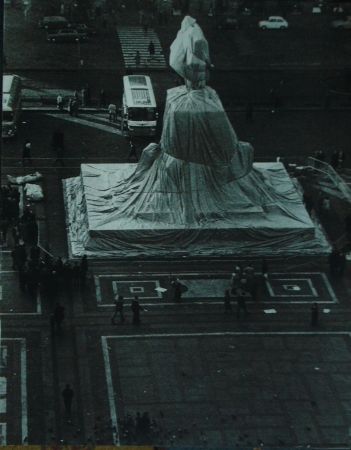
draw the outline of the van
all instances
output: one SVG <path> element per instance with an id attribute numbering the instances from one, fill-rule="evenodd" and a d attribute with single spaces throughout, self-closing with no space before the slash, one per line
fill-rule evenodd
<path id="1" fill-rule="evenodd" d="M 47 16 L 45 17 L 39 21 L 39 28 L 43 28 L 47 31 L 52 31 L 61 29 L 69 27 L 69 23 L 66 18 L 65 18 L 61 16 Z"/>

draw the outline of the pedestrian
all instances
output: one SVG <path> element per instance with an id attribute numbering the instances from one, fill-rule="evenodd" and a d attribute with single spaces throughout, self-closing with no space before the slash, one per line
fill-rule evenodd
<path id="1" fill-rule="evenodd" d="M 149 45 L 148 46 L 149 58 L 150 60 L 154 58 L 155 54 L 155 47 L 153 41 L 150 41 Z"/>
<path id="2" fill-rule="evenodd" d="M 54 322 L 56 326 L 56 330 L 59 331 L 61 330 L 62 323 L 65 317 L 65 308 L 61 305 L 58 303 L 57 302 L 54 311 Z"/>
<path id="3" fill-rule="evenodd" d="M 91 92 L 89 84 L 87 83 L 85 86 L 85 93 L 86 97 L 85 102 L 85 106 L 89 106 L 91 102 Z"/>
<path id="4" fill-rule="evenodd" d="M 138 158 L 136 148 L 132 140 L 130 138 L 129 145 L 130 151 L 128 157 L 128 159 L 134 158 L 137 162 Z"/>
<path id="5" fill-rule="evenodd" d="M 268 278 L 268 273 L 269 269 L 268 262 L 266 259 L 267 258 L 263 258 L 261 262 L 261 273 L 264 278 Z"/>
<path id="6" fill-rule="evenodd" d="M 83 290 L 85 288 L 86 280 L 89 268 L 88 259 L 87 260 L 87 255 L 83 255 L 80 262 L 80 285 Z"/>
<path id="7" fill-rule="evenodd" d="M 81 273 L 80 264 L 79 266 L 78 262 L 74 262 L 74 264 L 72 268 L 72 277 L 73 287 L 75 288 L 79 288 L 80 284 Z"/>
<path id="8" fill-rule="evenodd" d="M 337 274 L 342 277 L 344 275 L 346 264 L 346 257 L 345 252 L 341 251 L 338 253 L 337 268 Z"/>
<path id="9" fill-rule="evenodd" d="M 244 317 L 245 319 L 248 315 L 248 312 L 246 304 L 247 292 L 240 288 L 238 289 L 237 290 L 237 318 L 240 319 L 241 313 L 242 310 L 244 313 Z"/>
<path id="10" fill-rule="evenodd" d="M 246 121 L 248 122 L 252 122 L 253 120 L 253 105 L 251 101 L 249 101 L 248 103 L 247 101 L 245 112 Z"/>
<path id="11" fill-rule="evenodd" d="M 148 32 L 148 29 L 149 25 L 148 18 L 144 17 L 143 18 L 143 27 L 144 35 L 146 36 Z"/>
<path id="12" fill-rule="evenodd" d="M 316 302 L 312 304 L 311 311 L 311 326 L 313 326 L 313 327 L 318 325 L 318 320 L 319 314 L 318 305 Z"/>
<path id="13" fill-rule="evenodd" d="M 100 93 L 100 108 L 105 108 L 106 106 L 106 94 L 103 88 L 102 90 L 101 88 Z"/>
<path id="14" fill-rule="evenodd" d="M 25 163 L 28 163 L 28 165 L 32 165 L 31 152 L 32 143 L 28 140 L 26 140 L 23 146 L 22 160 L 22 164 L 24 167 Z"/>
<path id="15" fill-rule="evenodd" d="M 120 323 L 124 323 L 125 322 L 124 311 L 124 300 L 122 295 L 118 295 L 118 297 L 116 301 L 115 302 L 115 310 L 113 315 L 111 319 L 111 323 L 114 325 L 116 324 L 115 320 L 118 314 L 120 318 Z"/>
<path id="16" fill-rule="evenodd" d="M 225 292 L 224 299 L 224 306 L 225 312 L 229 312 L 232 311 L 231 300 L 231 298 L 230 293 L 228 288 Z"/>
<path id="17" fill-rule="evenodd" d="M 336 248 L 334 248 L 328 257 L 329 268 L 329 272 L 332 277 L 337 275 L 338 273 L 338 252 Z"/>
<path id="18" fill-rule="evenodd" d="M 61 94 L 59 93 L 56 100 L 57 104 L 57 108 L 62 111 L 63 109 L 63 98 Z"/>
<path id="19" fill-rule="evenodd" d="M 335 149 L 332 154 L 330 162 L 330 165 L 336 170 L 338 168 L 339 154 L 338 150 L 336 149 Z"/>
<path id="20" fill-rule="evenodd" d="M 116 122 L 116 119 L 117 109 L 116 105 L 111 103 L 108 107 L 109 121 L 112 122 Z"/>
<path id="21" fill-rule="evenodd" d="M 139 67 L 141 63 L 141 56 L 139 50 L 136 50 L 135 57 L 135 63 L 136 67 Z"/>
<path id="22" fill-rule="evenodd" d="M 140 305 L 138 298 L 138 296 L 135 296 L 134 300 L 132 302 L 131 307 L 133 315 L 133 325 L 139 325 L 140 323 L 140 311 L 145 309 Z"/>
<path id="23" fill-rule="evenodd" d="M 173 301 L 178 303 L 179 302 L 181 301 L 183 292 L 182 285 L 178 279 L 174 279 L 171 283 L 171 285 L 173 289 Z"/>
<path id="24" fill-rule="evenodd" d="M 75 90 L 73 95 L 75 100 L 78 102 L 79 100 L 79 95 L 77 90 Z"/>
<path id="25" fill-rule="evenodd" d="M 78 100 L 74 98 L 71 102 L 71 115 L 75 117 L 78 117 L 79 108 L 79 104 Z"/>
<path id="26" fill-rule="evenodd" d="M 325 161 L 326 156 L 324 151 L 320 149 L 316 151 L 314 156 L 315 158 L 316 159 L 323 162 Z"/>
<path id="27" fill-rule="evenodd" d="M 71 388 L 69 384 L 66 384 L 66 386 L 62 393 L 63 400 L 66 414 L 70 416 L 71 414 L 72 403 L 74 396 L 74 392 L 72 388 Z"/>
<path id="28" fill-rule="evenodd" d="M 73 106 L 72 108 L 73 103 L 73 99 L 71 97 L 68 102 L 68 111 L 70 116 L 73 116 Z"/>
<path id="29" fill-rule="evenodd" d="M 343 169 L 345 160 L 346 159 L 345 152 L 343 150 L 339 150 L 338 153 L 337 168 L 339 169 Z"/>

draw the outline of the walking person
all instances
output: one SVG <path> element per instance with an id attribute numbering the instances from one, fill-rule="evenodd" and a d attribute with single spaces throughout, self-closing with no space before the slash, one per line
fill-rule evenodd
<path id="1" fill-rule="evenodd" d="M 130 138 L 129 145 L 130 151 L 128 157 L 128 159 L 132 159 L 132 158 L 137 161 L 138 159 L 136 148 L 132 140 Z"/>
<path id="2" fill-rule="evenodd" d="M 72 388 L 71 388 L 69 384 L 66 384 L 66 386 L 64 390 L 62 392 L 62 396 L 64 404 L 66 414 L 69 416 L 71 415 L 72 406 L 72 402 L 74 397 L 74 392 Z"/>
<path id="3" fill-rule="evenodd" d="M 248 103 L 247 101 L 245 112 L 246 121 L 249 122 L 253 122 L 253 105 L 251 101 L 249 101 Z"/>
<path id="4" fill-rule="evenodd" d="M 30 141 L 28 140 L 26 140 L 23 146 L 22 159 L 22 164 L 23 166 L 28 163 L 28 165 L 32 165 L 31 152 L 32 145 Z"/>
<path id="5" fill-rule="evenodd" d="M 121 324 L 125 322 L 124 311 L 124 299 L 122 295 L 118 295 L 118 297 L 116 301 L 115 302 L 115 310 L 113 315 L 111 319 L 111 323 L 114 325 L 116 324 L 115 320 L 118 315 L 119 315 Z"/>
<path id="6" fill-rule="evenodd" d="M 311 308 L 311 326 L 314 327 L 318 325 L 319 312 L 318 305 L 317 303 L 314 303 Z"/>
<path id="7" fill-rule="evenodd" d="M 62 111 L 63 109 L 63 98 L 61 94 L 59 93 L 56 100 L 57 106 L 58 109 Z"/>
<path id="8" fill-rule="evenodd" d="M 241 311 L 245 312 L 244 313 L 244 317 L 245 319 L 248 315 L 248 312 L 246 304 L 247 293 L 242 289 L 239 288 L 237 291 L 237 319 L 240 319 L 241 315 Z"/>
<path id="9" fill-rule="evenodd" d="M 224 308 L 225 312 L 230 312 L 232 311 L 231 298 L 230 293 L 228 288 L 225 292 L 224 299 Z"/>
<path id="10" fill-rule="evenodd" d="M 102 90 L 101 88 L 100 93 L 100 108 L 105 108 L 106 106 L 106 94 L 103 88 Z"/>
<path id="11" fill-rule="evenodd" d="M 138 325 L 141 323 L 140 320 L 140 311 L 145 309 L 140 305 L 139 301 L 138 296 L 135 296 L 134 300 L 132 302 L 131 307 L 133 315 L 133 325 Z"/>
<path id="12" fill-rule="evenodd" d="M 116 105 L 111 103 L 108 107 L 109 121 L 114 123 L 116 120 L 117 109 Z"/>
<path id="13" fill-rule="evenodd" d="M 61 305 L 58 303 L 57 303 L 54 310 L 53 316 L 54 322 L 56 329 L 57 333 L 61 331 L 62 323 L 65 317 L 65 308 Z"/>
<path id="14" fill-rule="evenodd" d="M 149 45 L 148 46 L 149 58 L 150 60 L 154 58 L 155 54 L 155 47 L 153 41 L 150 41 Z"/>
<path id="15" fill-rule="evenodd" d="M 87 260 L 87 255 L 83 255 L 82 259 L 81 257 L 80 268 L 80 285 L 83 290 L 85 288 L 86 280 L 89 268 L 88 259 Z"/>
<path id="16" fill-rule="evenodd" d="M 136 50 L 135 57 L 135 63 L 136 67 L 139 67 L 141 63 L 141 56 L 139 50 Z"/>
<path id="17" fill-rule="evenodd" d="M 171 285 L 173 289 L 173 301 L 179 303 L 177 302 L 181 302 L 183 290 L 182 285 L 178 279 L 174 279 L 171 284 Z"/>

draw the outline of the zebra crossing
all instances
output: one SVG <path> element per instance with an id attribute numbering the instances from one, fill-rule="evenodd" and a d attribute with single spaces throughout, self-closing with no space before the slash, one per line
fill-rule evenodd
<path id="1" fill-rule="evenodd" d="M 152 29 L 148 29 L 146 33 L 142 26 L 123 26 L 117 28 L 117 31 L 121 46 L 126 70 L 127 69 L 166 69 L 167 65 L 159 39 L 156 32 Z M 148 47 L 151 40 L 155 48 L 155 52 L 154 57 L 150 58 Z M 137 51 L 139 51 L 140 57 L 140 62 L 138 65 L 135 57 Z"/>
<path id="2" fill-rule="evenodd" d="M 87 114 L 81 113 L 76 117 L 71 116 L 58 113 L 47 113 L 46 115 L 54 118 L 63 120 L 74 123 L 76 124 L 93 128 L 110 133 L 115 134 L 122 136 L 126 136 L 128 133 L 121 131 L 121 120 L 119 117 L 115 123 L 110 122 L 106 116 L 106 114 Z"/>

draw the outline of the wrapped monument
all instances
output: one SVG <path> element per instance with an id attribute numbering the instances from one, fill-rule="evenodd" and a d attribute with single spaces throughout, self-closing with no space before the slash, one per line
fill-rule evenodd
<path id="1" fill-rule="evenodd" d="M 207 85 L 211 65 L 207 41 L 193 17 L 185 17 L 177 37 L 171 46 L 170 65 L 184 80 L 184 85 L 168 90 L 160 143 L 151 144 L 145 148 L 138 164 L 111 164 L 81 165 L 81 176 L 64 180 L 64 189 L 70 250 L 73 255 L 89 254 L 99 256 L 116 255 L 121 256 L 142 255 L 170 255 L 170 251 L 181 250 L 193 255 L 251 254 L 292 253 L 302 252 L 306 254 L 323 253 L 328 247 L 321 232 L 313 224 L 303 205 L 301 196 L 281 163 L 269 163 L 253 164 L 253 149 L 250 144 L 239 141 L 216 92 Z"/>

